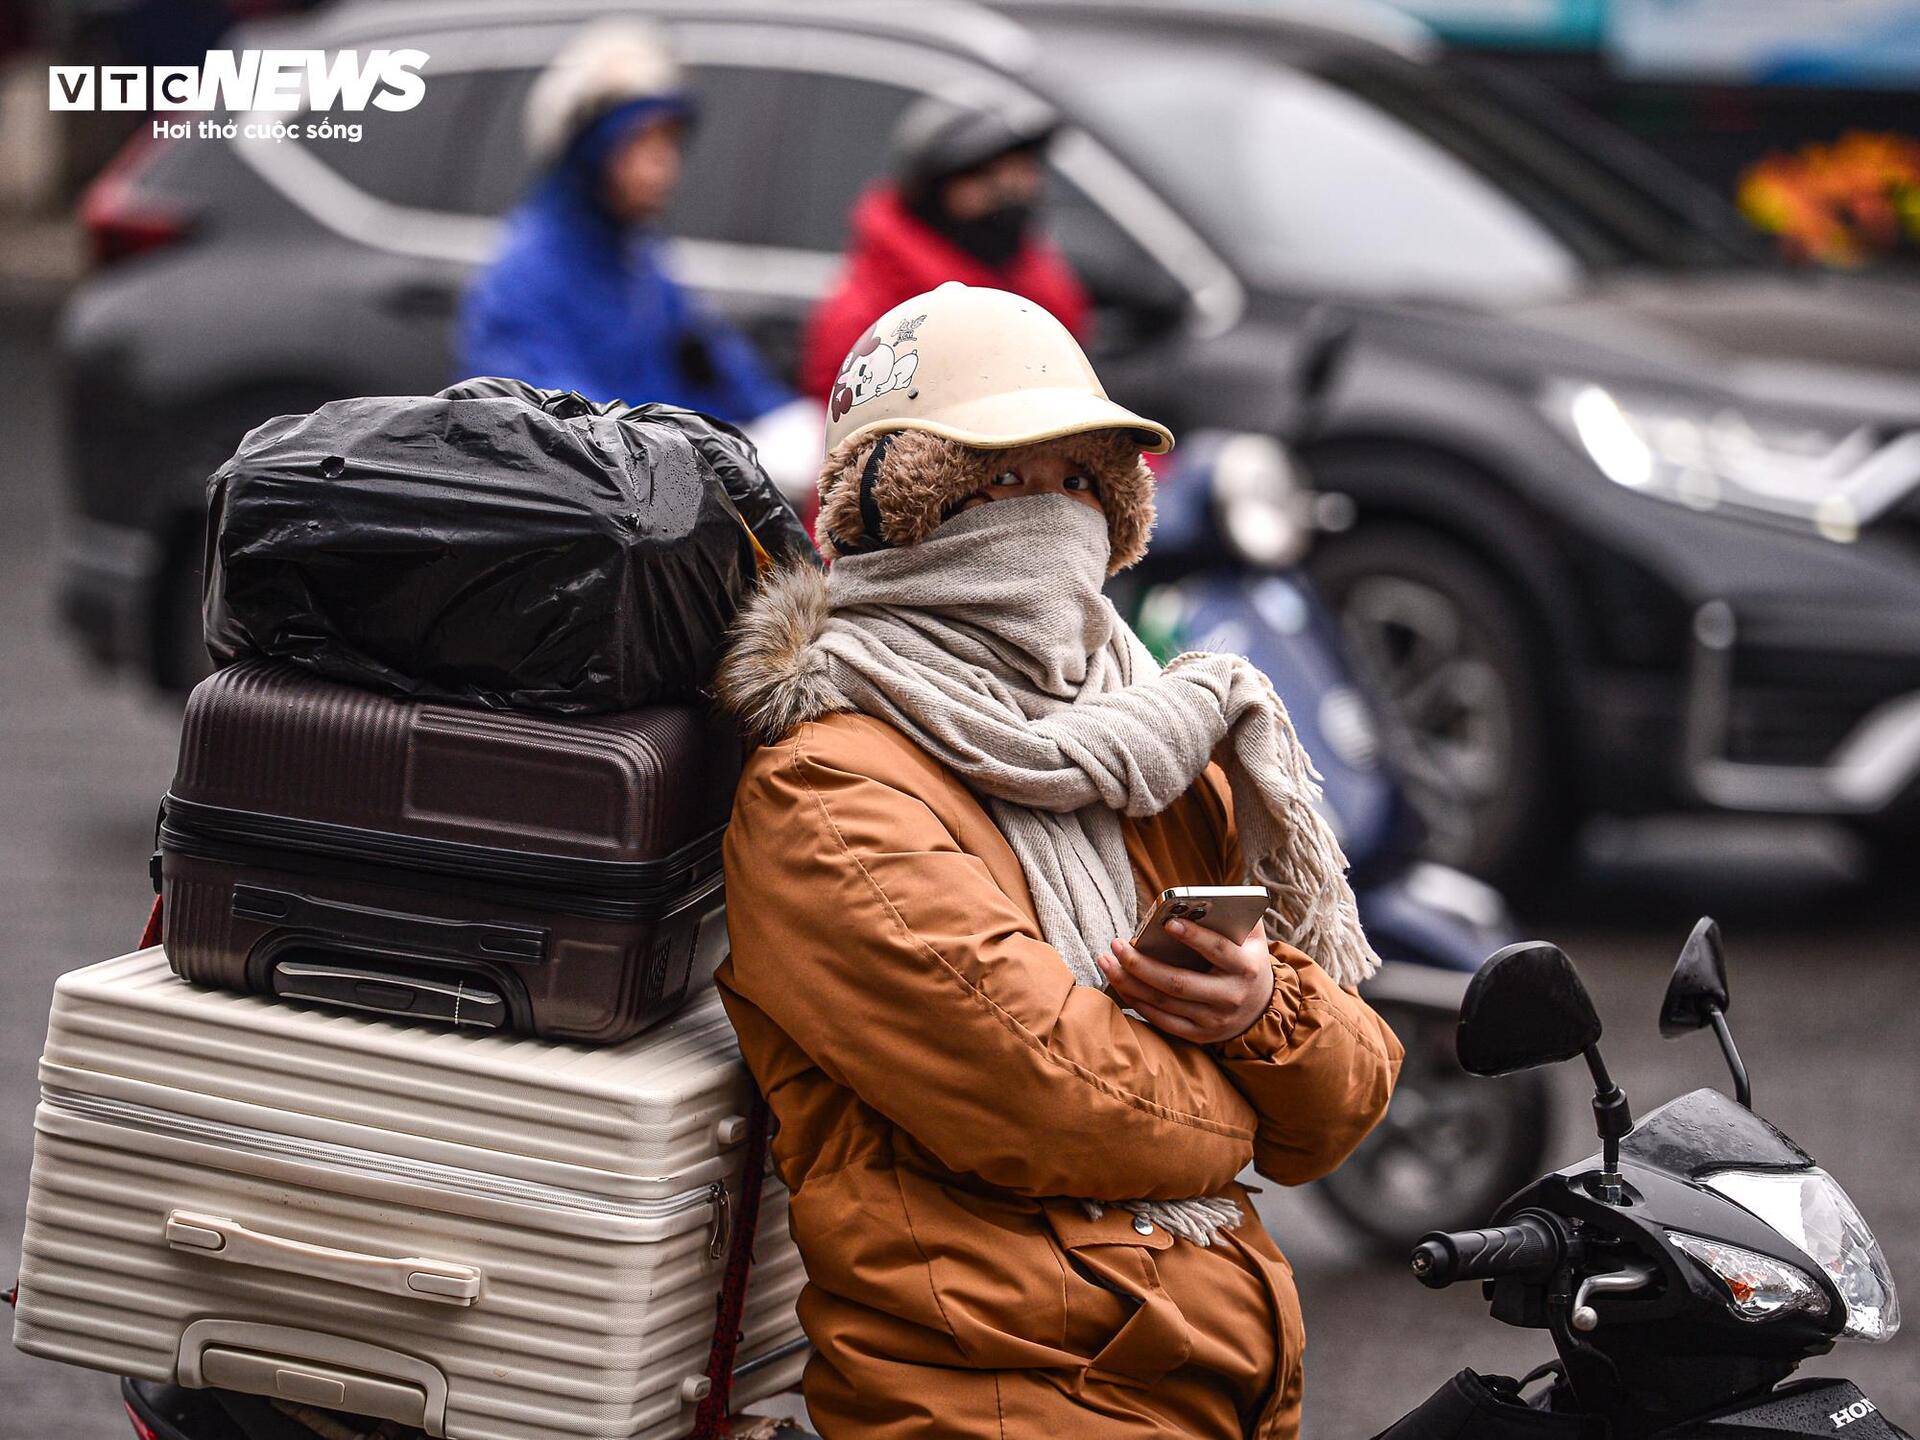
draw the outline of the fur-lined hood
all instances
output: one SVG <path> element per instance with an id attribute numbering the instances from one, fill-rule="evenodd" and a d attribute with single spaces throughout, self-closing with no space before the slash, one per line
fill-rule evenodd
<path id="1" fill-rule="evenodd" d="M 774 571 L 734 621 L 732 642 L 716 673 L 715 686 L 720 703 L 753 741 L 772 744 L 806 721 L 849 708 L 826 674 L 826 656 L 812 648 L 829 616 L 826 575 L 810 565 L 786 565 Z"/>

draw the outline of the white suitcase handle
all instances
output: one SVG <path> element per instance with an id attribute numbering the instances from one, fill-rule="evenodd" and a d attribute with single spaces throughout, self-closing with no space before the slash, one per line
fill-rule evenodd
<path id="1" fill-rule="evenodd" d="M 435 1303 L 470 1306 L 479 1298 L 482 1275 L 476 1267 L 416 1257 L 388 1257 L 325 1247 L 249 1229 L 232 1219 L 176 1210 L 168 1214 L 165 1231 L 170 1248 L 211 1256 L 231 1263 L 289 1272 Z"/>

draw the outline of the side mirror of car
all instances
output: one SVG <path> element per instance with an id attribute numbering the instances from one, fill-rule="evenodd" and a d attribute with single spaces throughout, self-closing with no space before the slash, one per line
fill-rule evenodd
<path id="1" fill-rule="evenodd" d="M 1602 1024 L 1571 960 L 1556 946 L 1542 942 L 1523 942 L 1505 947 L 1490 958 L 1470 982 L 1463 1002 L 1456 1038 L 1457 1056 L 1463 1068 L 1476 1075 L 1498 1076 L 1580 1057 L 1599 1042 Z"/>

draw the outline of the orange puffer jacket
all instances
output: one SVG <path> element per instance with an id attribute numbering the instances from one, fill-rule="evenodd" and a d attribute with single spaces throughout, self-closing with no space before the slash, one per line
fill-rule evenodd
<path id="1" fill-rule="evenodd" d="M 774 1160 L 792 1193 L 791 1226 L 809 1272 L 800 1315 L 817 1352 L 805 1376 L 809 1410 L 827 1440 L 921 1437 L 1294 1437 L 1299 1425 L 1303 1329 L 1290 1271 L 1235 1179 L 1248 1164 L 1280 1184 L 1302 1184 L 1336 1167 L 1383 1114 L 1403 1051 L 1384 1022 L 1302 953 L 1276 944 L 1270 1009 L 1242 1037 L 1206 1048 L 1172 1038 L 1129 1016 L 1102 990 L 1076 986 L 1060 956 L 1043 942 L 1018 861 L 972 792 L 891 726 L 863 715 L 836 714 L 806 724 L 749 758 L 725 847 L 732 955 L 718 977 L 747 1062 L 778 1118 Z M 1240 860 L 1223 776 L 1215 769 L 1161 816 L 1127 822 L 1127 845 L 1143 895 L 1177 884 L 1240 883 Z M 1178 1198 L 1238 1195 L 1249 1220 L 1208 1249 L 1178 1240 L 1116 1208 L 1094 1222 L 1071 1197 Z"/>

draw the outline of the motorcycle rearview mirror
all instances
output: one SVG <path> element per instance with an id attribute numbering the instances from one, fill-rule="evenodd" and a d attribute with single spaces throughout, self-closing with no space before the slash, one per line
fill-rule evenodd
<path id="1" fill-rule="evenodd" d="M 1542 942 L 1524 942 L 1507 946 L 1492 956 L 1471 980 L 1463 1000 L 1455 1042 L 1461 1067 L 1476 1075 L 1498 1076 L 1573 1059 L 1597 1045 L 1602 1033 L 1601 1022 L 1571 960 L 1556 946 Z"/>
<path id="2" fill-rule="evenodd" d="M 1699 919 L 1680 953 L 1663 1000 L 1659 1022 L 1661 1035 L 1670 1039 L 1704 1028 L 1712 1028 L 1731 1072 L 1738 1103 L 1751 1109 L 1751 1088 L 1748 1073 L 1737 1050 L 1725 1015 L 1731 1005 L 1724 954 L 1717 925 L 1709 916 Z"/>
<path id="3" fill-rule="evenodd" d="M 1586 1061 L 1595 1086 L 1593 1108 L 1604 1151 L 1599 1196 L 1609 1203 L 1619 1203 L 1623 1192 L 1619 1169 L 1619 1142 L 1634 1126 L 1626 1095 L 1610 1078 L 1598 1048 L 1603 1025 L 1571 959 L 1556 946 L 1543 942 L 1520 942 L 1497 951 L 1472 978 L 1463 1001 L 1456 1037 L 1456 1054 L 1463 1068 L 1476 1075 L 1498 1076 L 1581 1057 Z"/>

